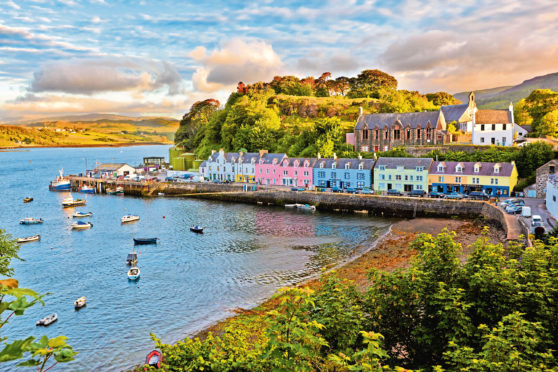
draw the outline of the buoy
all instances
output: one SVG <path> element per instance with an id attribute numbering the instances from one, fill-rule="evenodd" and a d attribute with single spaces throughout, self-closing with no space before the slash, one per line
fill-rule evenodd
<path id="1" fill-rule="evenodd" d="M 163 219 L 165 219 L 165 216 L 163 216 Z"/>

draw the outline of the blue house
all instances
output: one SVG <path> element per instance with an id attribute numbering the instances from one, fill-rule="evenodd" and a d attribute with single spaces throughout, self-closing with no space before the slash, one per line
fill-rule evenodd
<path id="1" fill-rule="evenodd" d="M 334 154 L 334 158 L 318 158 L 314 165 L 313 172 L 313 183 L 314 187 L 320 187 L 331 188 L 336 187 L 340 189 L 345 189 L 350 188 L 357 189 L 372 188 L 372 171 L 374 167 L 375 159 L 363 159 L 360 157 L 356 159 L 337 158 Z"/>

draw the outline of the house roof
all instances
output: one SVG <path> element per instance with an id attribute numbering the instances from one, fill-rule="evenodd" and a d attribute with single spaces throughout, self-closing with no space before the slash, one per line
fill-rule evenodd
<path id="1" fill-rule="evenodd" d="M 404 127 L 410 126 L 412 128 L 425 127 L 429 121 L 432 127 L 436 127 L 440 113 L 437 110 L 432 112 L 423 112 L 401 113 L 385 113 L 361 115 L 357 121 L 355 128 L 356 130 L 363 129 L 366 124 L 369 129 L 377 128 L 382 129 L 389 127 L 397 121 L 400 121 Z"/>
<path id="2" fill-rule="evenodd" d="M 266 153 L 259 159 L 264 161 L 262 162 L 265 164 L 272 164 L 274 159 L 276 159 L 278 164 L 279 163 L 286 157 L 286 154 L 284 153 Z"/>
<path id="3" fill-rule="evenodd" d="M 536 170 L 537 173 L 539 173 L 539 170 L 543 170 L 541 169 L 549 165 L 550 164 L 554 165 L 558 165 L 558 159 L 553 159 L 548 162 L 544 164 L 538 168 Z"/>
<path id="4" fill-rule="evenodd" d="M 507 110 L 501 110 L 492 109 L 488 110 L 478 110 L 475 114 L 475 124 L 502 124 L 513 123 L 513 119 L 511 111 Z"/>
<path id="5" fill-rule="evenodd" d="M 299 164 L 303 165 L 305 161 L 308 161 L 309 163 L 309 167 L 313 167 L 315 163 L 318 160 L 315 158 L 285 158 L 284 160 L 283 158 L 281 164 L 284 164 L 286 160 L 288 162 L 288 166 L 294 166 L 296 160 L 297 161 L 298 159 L 299 163 Z"/>
<path id="6" fill-rule="evenodd" d="M 519 125 L 522 129 L 526 130 L 528 133 L 532 132 L 532 126 L 530 125 Z"/>
<path id="7" fill-rule="evenodd" d="M 515 165 L 512 163 L 503 163 L 481 162 L 466 162 L 444 161 L 434 161 L 431 166 L 429 173 L 432 175 L 469 175 L 492 176 L 503 176 L 507 177 L 511 176 L 513 170 Z M 498 163 L 500 166 L 499 173 L 494 173 L 494 167 Z M 480 168 L 478 173 L 474 173 L 475 164 L 480 164 Z M 463 168 L 462 172 L 457 172 L 456 167 L 459 163 Z M 443 164 L 446 168 L 442 171 L 438 171 L 438 165 Z"/>
<path id="8" fill-rule="evenodd" d="M 117 170 L 126 165 L 130 166 L 126 163 L 104 163 L 93 169 L 96 171 L 113 171 Z"/>
<path id="9" fill-rule="evenodd" d="M 260 155 L 259 153 L 253 153 L 247 152 L 249 153 L 244 153 L 243 152 L 242 161 L 244 164 L 248 164 L 252 162 L 252 159 L 255 159 L 256 162 Z"/>
<path id="10" fill-rule="evenodd" d="M 450 105 L 441 106 L 441 110 L 447 123 L 450 123 L 454 121 L 458 123 L 460 119 L 467 110 L 469 108 L 469 104 L 467 103 L 468 104 Z"/>
<path id="11" fill-rule="evenodd" d="M 400 166 L 402 166 L 406 169 L 414 169 L 417 167 L 424 167 L 425 170 L 429 170 L 428 169 L 433 160 L 432 158 L 413 158 L 391 157 L 380 157 L 376 162 L 375 169 L 379 166 L 384 166 L 389 169 L 395 169 Z"/>
<path id="12" fill-rule="evenodd" d="M 203 161 L 199 166 L 200 167 L 206 167 L 207 165 L 207 161 Z"/>
<path id="13" fill-rule="evenodd" d="M 335 164 L 337 169 L 345 169 L 346 164 L 349 164 L 349 169 L 358 169 L 359 164 L 363 163 L 363 169 L 368 170 L 372 170 L 374 166 L 375 160 L 373 159 L 362 159 L 354 158 L 350 159 L 346 158 L 339 158 L 335 159 L 331 158 L 323 158 L 315 160 L 314 168 L 319 168 L 322 163 L 324 164 L 323 168 L 332 168 L 332 165 Z"/>

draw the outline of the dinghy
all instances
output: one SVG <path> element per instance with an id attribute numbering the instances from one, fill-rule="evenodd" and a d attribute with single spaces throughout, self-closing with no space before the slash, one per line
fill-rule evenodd
<path id="1" fill-rule="evenodd" d="M 87 297 L 83 296 L 74 301 L 74 306 L 76 310 L 86 306 L 86 298 Z"/>
<path id="2" fill-rule="evenodd" d="M 190 227 L 190 231 L 197 233 L 203 233 L 203 231 L 204 227 L 197 225 L 195 225 Z"/>
<path id="3" fill-rule="evenodd" d="M 129 280 L 135 281 L 139 279 L 140 277 L 140 270 L 138 267 L 134 266 L 130 268 L 127 275 Z"/>
<path id="4" fill-rule="evenodd" d="M 160 368 L 163 359 L 162 354 L 159 350 L 153 350 L 147 355 L 145 363 L 146 365 L 157 368 Z"/>
<path id="5" fill-rule="evenodd" d="M 75 199 L 72 197 L 68 198 L 67 198 L 62 201 L 62 206 L 65 208 L 79 206 L 84 205 L 86 204 L 86 200 L 78 198 L 79 199 Z"/>
<path id="6" fill-rule="evenodd" d="M 24 199 L 24 203 L 28 203 L 34 200 L 32 197 L 27 197 Z"/>
<path id="7" fill-rule="evenodd" d="M 35 218 L 28 217 L 20 220 L 20 224 L 27 225 L 38 224 L 42 224 L 43 222 L 42 218 L 37 219 Z"/>
<path id="8" fill-rule="evenodd" d="M 88 222 L 79 221 L 71 225 L 71 228 L 74 230 L 81 230 L 88 229 L 94 226 L 93 225 L 93 224 L 89 222 Z"/>
<path id="9" fill-rule="evenodd" d="M 306 204 L 299 204 L 298 206 L 297 204 L 297 209 L 307 211 L 316 211 L 316 207 L 312 205 Z"/>
<path id="10" fill-rule="evenodd" d="M 75 213 L 71 216 L 74 218 L 90 217 L 92 216 L 92 212 L 82 212 L 76 211 L 78 212 L 73 212 Z"/>
<path id="11" fill-rule="evenodd" d="M 133 238 L 134 244 L 137 245 L 142 245 L 157 244 L 157 242 L 158 238 Z"/>
<path id="12" fill-rule="evenodd" d="M 25 243 L 34 241 L 38 241 L 40 240 L 40 236 L 41 235 L 37 234 L 36 235 L 28 237 L 20 238 L 17 239 L 17 243 Z"/>
<path id="13" fill-rule="evenodd" d="M 131 215 L 126 215 L 121 218 L 121 222 L 122 224 L 126 223 L 135 222 L 140 220 L 140 218 L 139 216 Z"/>
<path id="14" fill-rule="evenodd" d="M 47 316 L 36 322 L 36 326 L 48 326 L 58 320 L 58 315 L 55 313 L 54 313 Z"/>
<path id="15" fill-rule="evenodd" d="M 298 206 L 298 204 L 285 204 L 284 207 L 287 208 L 297 208 Z"/>

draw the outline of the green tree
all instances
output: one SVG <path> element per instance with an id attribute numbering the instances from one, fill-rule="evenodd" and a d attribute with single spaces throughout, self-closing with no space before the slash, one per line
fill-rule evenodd
<path id="1" fill-rule="evenodd" d="M 11 260 L 16 259 L 20 260 L 22 259 L 18 256 L 19 246 L 13 238 L 2 229 L 0 227 L 0 276 L 9 276 L 13 275 L 13 268 L 11 268 Z"/>
<path id="2" fill-rule="evenodd" d="M 219 101 L 212 99 L 208 99 L 203 101 L 199 101 L 193 104 L 189 112 L 184 115 L 180 123 L 180 125 L 175 135 L 175 143 L 183 147 L 188 151 L 192 151 L 196 149 L 200 143 L 201 139 L 196 135 L 200 128 L 208 125 L 211 117 L 217 110 L 220 105 Z"/>
<path id="3" fill-rule="evenodd" d="M 430 101 L 436 106 L 451 105 L 461 104 L 462 102 L 459 100 L 455 98 L 450 94 L 446 92 L 441 91 L 439 92 L 426 94 L 426 98 Z"/>
<path id="4" fill-rule="evenodd" d="M 541 135 L 548 136 L 557 137 L 558 133 L 558 109 L 546 113 L 543 117 L 542 117 L 538 126 L 538 133 Z"/>
<path id="5" fill-rule="evenodd" d="M 376 69 L 374 70 L 364 70 L 352 81 L 349 96 L 352 98 L 367 97 L 376 98 L 380 98 L 380 90 L 397 90 L 397 81 L 393 76 Z"/>

